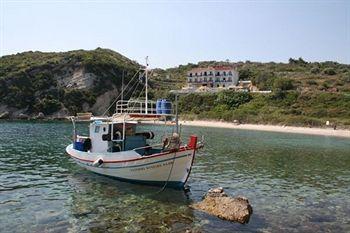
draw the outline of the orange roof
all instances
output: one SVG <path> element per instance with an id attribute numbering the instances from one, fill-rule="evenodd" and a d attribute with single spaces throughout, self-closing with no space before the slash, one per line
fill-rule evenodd
<path id="1" fill-rule="evenodd" d="M 233 68 L 229 66 L 214 66 L 213 68 L 216 70 L 232 70 Z"/>

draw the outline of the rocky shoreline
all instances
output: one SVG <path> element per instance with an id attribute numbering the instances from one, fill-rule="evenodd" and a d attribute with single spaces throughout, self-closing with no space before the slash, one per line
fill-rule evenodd
<path id="1" fill-rule="evenodd" d="M 45 115 L 44 113 L 40 112 L 37 114 L 33 115 L 33 114 L 31 115 L 23 113 L 20 113 L 16 115 L 10 114 L 10 113 L 6 111 L 1 113 L 0 114 L 0 120 L 33 120 L 52 121 L 63 121 L 68 120 L 68 115 Z"/>

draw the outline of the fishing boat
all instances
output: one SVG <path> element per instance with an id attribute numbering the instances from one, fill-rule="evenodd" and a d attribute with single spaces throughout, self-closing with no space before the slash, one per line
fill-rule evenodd
<path id="1" fill-rule="evenodd" d="M 177 188 L 179 189 L 184 188 L 191 172 L 196 152 L 199 148 L 203 147 L 203 142 L 198 142 L 197 135 L 191 135 L 188 139 L 187 143 L 182 143 L 181 134 L 179 127 L 177 109 L 177 96 L 175 107 L 173 103 L 167 100 L 149 101 L 147 96 L 148 76 L 148 65 L 146 60 L 146 66 L 143 71 L 142 75 L 145 79 L 144 87 L 145 89 L 145 99 L 130 99 L 128 100 L 118 99 L 110 106 L 115 106 L 115 113 L 111 116 L 96 117 L 89 115 L 81 115 L 70 117 L 73 124 L 73 142 L 66 147 L 66 151 L 71 158 L 79 165 L 86 169 L 95 173 L 115 178 L 122 181 L 167 187 Z M 166 124 L 170 122 L 176 122 L 171 125 L 172 132 L 161 137 L 153 132 L 144 129 L 160 123 Z M 89 121 L 89 135 L 78 135 L 76 128 L 76 122 L 80 120 Z M 122 87 L 122 93 L 133 85 L 132 81 L 136 75 L 134 76 L 127 85 Z"/>

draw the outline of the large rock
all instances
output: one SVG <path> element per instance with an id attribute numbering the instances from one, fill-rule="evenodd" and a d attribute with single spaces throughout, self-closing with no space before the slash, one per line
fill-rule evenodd
<path id="1" fill-rule="evenodd" d="M 8 113 L 10 112 L 6 111 L 1 113 L 0 114 L 0 119 L 8 119 L 10 114 Z"/>
<path id="2" fill-rule="evenodd" d="M 228 196 L 224 191 L 222 187 L 210 189 L 201 202 L 191 205 L 192 208 L 197 209 L 216 216 L 222 219 L 231 221 L 235 221 L 243 224 L 248 223 L 251 215 L 253 211 L 251 206 L 248 201 L 246 197 L 241 197 L 233 198 Z"/>

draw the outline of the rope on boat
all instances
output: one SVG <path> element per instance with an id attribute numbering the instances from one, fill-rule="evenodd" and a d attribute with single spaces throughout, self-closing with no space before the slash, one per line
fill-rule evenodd
<path id="1" fill-rule="evenodd" d="M 131 95 L 132 96 L 134 91 L 137 89 L 140 84 L 139 80 L 138 82 L 137 80 L 129 89 L 125 95 L 126 97 L 130 92 L 130 91 L 134 90 L 133 91 Z"/>
<path id="2" fill-rule="evenodd" d="M 168 177 L 166 181 L 163 186 L 157 193 L 160 193 L 164 191 L 168 183 L 171 176 L 174 164 L 175 162 L 176 152 L 175 150 L 173 158 L 173 162 L 170 170 L 169 173 Z"/>
<path id="3" fill-rule="evenodd" d="M 104 116 L 117 101 L 121 95 L 126 89 L 131 82 L 136 76 L 140 71 L 142 69 L 140 68 L 130 80 L 127 84 L 128 85 L 125 85 L 121 92 L 115 99 L 112 103 L 105 111 L 102 115 Z"/>

